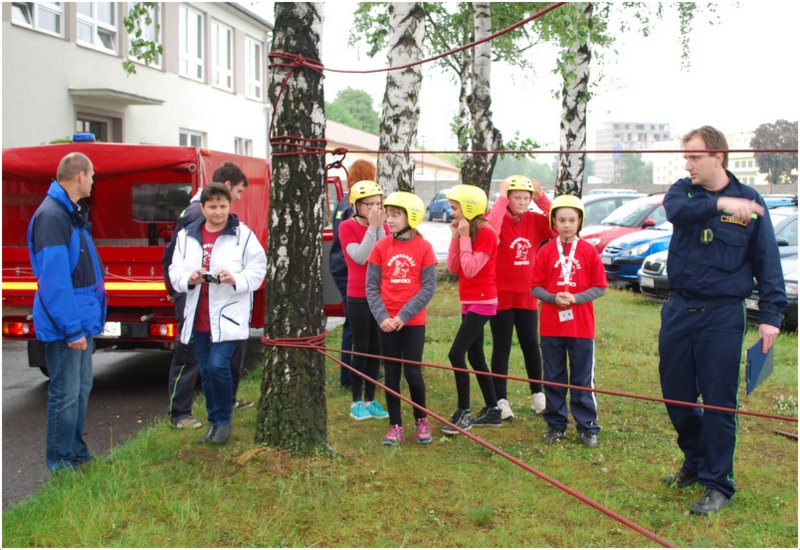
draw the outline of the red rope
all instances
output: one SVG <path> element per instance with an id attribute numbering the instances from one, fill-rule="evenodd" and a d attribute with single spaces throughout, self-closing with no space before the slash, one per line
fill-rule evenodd
<path id="1" fill-rule="evenodd" d="M 689 408 L 697 408 L 719 412 L 758 417 L 782 421 L 797 423 L 799 418 L 743 410 L 698 403 L 693 403 L 649 396 L 645 396 L 623 392 L 578 386 L 547 381 L 473 370 L 403 359 L 402 363 L 478 375 L 531 383 L 537 383 L 550 386 L 615 396 L 662 403 L 669 405 L 679 406 Z M 342 350 L 337 348 L 323 347 L 322 350 L 361 356 L 368 358 L 396 361 L 396 358 L 387 357 L 359 352 Z"/>
<path id="2" fill-rule="evenodd" d="M 461 434 L 509 461 L 513 464 L 527 471 L 622 524 L 665 547 L 676 547 L 672 543 L 608 508 L 576 490 L 536 469 L 499 448 L 465 430 L 462 429 L 443 417 L 426 408 L 419 405 L 404 396 L 336 358 L 322 349 L 317 349 L 319 353 L 339 364 L 353 373 L 381 388 L 387 393 L 393 395 L 414 408 L 424 412 L 438 421 L 456 430 Z"/>

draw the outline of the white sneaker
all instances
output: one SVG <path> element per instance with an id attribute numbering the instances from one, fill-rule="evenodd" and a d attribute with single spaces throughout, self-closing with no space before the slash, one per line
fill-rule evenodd
<path id="1" fill-rule="evenodd" d="M 544 392 L 539 392 L 531 394 L 531 409 L 534 413 L 538 414 L 542 414 L 545 410 L 546 406 L 546 401 Z"/>
<path id="2" fill-rule="evenodd" d="M 513 412 L 507 399 L 499 399 L 497 402 L 497 406 L 501 411 L 501 420 L 513 420 L 514 416 Z"/>

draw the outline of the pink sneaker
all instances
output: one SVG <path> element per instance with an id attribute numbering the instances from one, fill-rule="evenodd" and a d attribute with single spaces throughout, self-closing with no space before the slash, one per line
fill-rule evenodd
<path id="1" fill-rule="evenodd" d="M 429 422 L 427 417 L 421 418 L 416 421 L 416 439 L 419 444 L 429 444 L 432 440 L 432 430 Z"/>
<path id="2" fill-rule="evenodd" d="M 383 439 L 383 444 L 390 446 L 396 446 L 400 444 L 404 441 L 404 431 L 402 426 L 398 425 L 391 425 L 389 430 Z"/>

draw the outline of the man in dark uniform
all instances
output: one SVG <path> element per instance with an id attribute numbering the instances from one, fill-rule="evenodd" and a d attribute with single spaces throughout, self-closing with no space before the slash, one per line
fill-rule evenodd
<path id="1" fill-rule="evenodd" d="M 688 133 L 682 140 L 689 178 L 679 180 L 669 188 L 664 201 L 667 217 L 674 227 L 668 258 L 668 273 L 671 296 L 663 308 L 659 342 L 661 387 L 664 398 L 694 403 L 700 395 L 704 404 L 735 409 L 746 320 L 743 300 L 751 295 L 754 277 L 758 280 L 760 317 L 758 323 L 763 351 L 768 351 L 778 334 L 786 298 L 778 249 L 768 211 L 762 198 L 755 190 L 740 183 L 734 174 L 727 170 L 728 146 L 725 136 L 713 127 L 705 126 Z M 727 504 L 734 493 L 733 463 L 737 423 L 735 414 L 667 405 L 667 411 L 678 435 L 678 444 L 684 454 L 683 467 L 662 481 L 683 488 L 699 481 L 706 491 L 691 507 L 691 513 L 706 514 L 717 512 Z"/>

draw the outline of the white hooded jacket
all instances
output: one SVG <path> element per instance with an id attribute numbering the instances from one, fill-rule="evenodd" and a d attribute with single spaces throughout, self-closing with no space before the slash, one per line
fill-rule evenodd
<path id="1" fill-rule="evenodd" d="M 211 333 L 212 343 L 248 339 L 253 292 L 260 287 L 266 275 L 266 256 L 262 246 L 251 229 L 231 213 L 227 225 L 217 238 L 211 252 L 209 272 L 214 273 L 221 269 L 226 269 L 235 276 L 235 284 L 208 284 Z M 188 344 L 191 338 L 196 310 L 202 285 L 189 285 L 188 280 L 192 273 L 202 265 L 202 226 L 206 219 L 200 218 L 177 233 L 175 249 L 169 271 L 170 280 L 176 291 L 187 293 L 184 314 L 184 321 L 180 337 L 181 343 Z"/>

